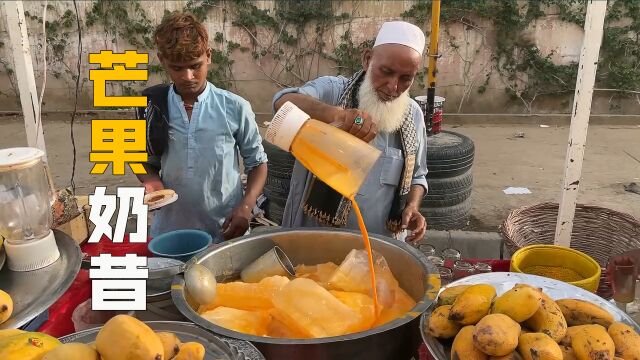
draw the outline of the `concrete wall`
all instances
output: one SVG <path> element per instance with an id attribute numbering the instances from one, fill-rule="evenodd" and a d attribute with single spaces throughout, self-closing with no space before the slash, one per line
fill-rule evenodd
<path id="1" fill-rule="evenodd" d="M 438 63 L 438 95 L 446 97 L 445 112 L 452 113 L 497 114 L 548 113 L 569 113 L 572 103 L 572 94 L 565 96 L 540 96 L 528 110 L 521 101 L 509 99 L 506 95 L 504 82 L 494 74 L 485 93 L 479 94 L 477 89 L 493 66 L 491 59 L 494 31 L 489 22 L 481 22 L 477 30 L 459 23 L 444 24 L 449 34 L 442 31 L 440 40 L 442 56 Z M 281 64 L 268 56 L 255 61 L 250 52 L 236 50 L 232 53 L 233 65 L 233 91 L 248 99 L 261 118 L 269 118 L 272 95 L 284 85 L 300 85 L 301 79 L 283 75 L 274 77 L 282 84 L 275 83 L 268 75 L 277 74 Z M 329 53 L 340 42 L 340 38 L 348 28 L 352 31 L 354 44 L 374 37 L 379 25 L 387 20 L 400 18 L 400 14 L 411 7 L 413 1 L 344 1 L 331 3 L 337 14 L 345 12 L 352 14 L 351 21 L 336 25 L 324 38 Z M 533 23 L 527 34 L 545 55 L 554 50 L 553 62 L 565 64 L 578 60 L 583 33 L 579 26 L 561 21 L 550 11 L 548 15 Z M 54 71 L 75 73 L 77 58 L 77 33 L 71 30 L 63 63 L 49 63 L 43 111 L 73 110 L 75 84 L 68 73 L 57 79 L 52 75 Z M 81 85 L 79 109 L 91 109 L 92 84 L 88 80 L 88 53 L 109 49 L 122 52 L 133 47 L 121 39 L 111 42 L 112 37 L 98 26 L 83 30 Z M 244 30 L 231 24 L 231 20 L 223 6 L 210 10 L 206 23 L 211 39 L 216 32 L 222 32 L 225 38 L 246 47 L 252 48 L 252 39 Z M 611 109 L 611 92 L 596 92 L 592 109 L 594 114 L 640 114 L 640 99 L 632 98 L 620 102 L 615 109 Z M 32 53 L 39 90 L 43 78 L 42 27 L 37 21 L 28 20 Z M 185 7 L 187 1 L 142 1 L 147 17 L 156 25 L 166 11 L 179 10 Z M 306 58 L 302 80 L 312 79 L 320 75 L 336 74 L 335 63 L 316 56 Z M 0 111 L 21 110 L 6 72 L 0 64 Z M 0 59 L 12 64 L 3 8 L 0 5 L 0 40 L 5 44 L 0 49 Z M 61 16 L 68 9 L 74 10 L 72 1 L 50 2 L 54 8 L 47 11 L 49 19 Z M 42 16 L 44 1 L 24 1 L 25 10 L 33 15 Z M 85 20 L 85 14 L 92 5 L 88 0 L 77 3 L 81 20 Z M 258 42 L 268 44 L 271 34 L 264 31 L 258 33 Z M 274 1 L 256 1 L 259 7 L 268 9 L 274 6 Z M 123 90 L 120 84 L 111 84 L 109 90 L 116 94 Z M 163 76 L 151 75 L 149 85 L 163 81 Z M 157 58 L 151 49 L 151 62 L 156 64 Z M 315 34 L 311 27 L 306 33 L 309 38 Z M 422 94 L 421 90 L 415 87 L 413 95 Z M 211 40 L 212 48 L 221 46 Z"/>

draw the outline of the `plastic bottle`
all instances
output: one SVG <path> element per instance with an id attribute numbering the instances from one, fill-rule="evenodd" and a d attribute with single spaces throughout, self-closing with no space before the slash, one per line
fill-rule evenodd
<path id="1" fill-rule="evenodd" d="M 276 114 L 268 128 L 265 137 L 267 141 L 290 153 L 318 178 L 345 197 L 351 197 L 355 195 L 374 164 L 381 154 L 379 150 L 360 139 L 332 125 L 314 119 L 290 102 L 286 102 Z"/>

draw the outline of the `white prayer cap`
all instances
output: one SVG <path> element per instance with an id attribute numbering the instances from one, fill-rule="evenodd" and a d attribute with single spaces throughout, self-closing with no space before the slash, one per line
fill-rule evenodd
<path id="1" fill-rule="evenodd" d="M 419 27 L 404 21 L 393 21 L 389 22 L 385 22 L 380 29 L 373 47 L 385 44 L 400 44 L 412 48 L 422 55 L 425 45 L 425 35 Z"/>

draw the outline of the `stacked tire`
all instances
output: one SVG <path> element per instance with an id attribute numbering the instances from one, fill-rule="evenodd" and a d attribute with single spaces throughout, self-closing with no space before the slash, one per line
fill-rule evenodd
<path id="1" fill-rule="evenodd" d="M 268 219 L 280 225 L 282 221 L 283 214 L 286 202 L 289 192 L 289 186 L 295 159 L 291 154 L 280 149 L 266 141 L 262 143 L 268 158 L 268 172 L 266 181 L 263 192 L 267 199 L 265 212 Z"/>
<path id="2" fill-rule="evenodd" d="M 427 165 L 428 171 L 427 180 L 429 191 L 422 203 L 421 212 L 426 219 L 428 228 L 436 230 L 454 230 L 461 229 L 468 225 L 471 207 L 470 198 L 472 192 L 473 178 L 471 169 L 474 161 L 475 147 L 471 139 L 461 134 L 449 131 L 442 131 L 437 134 L 428 137 L 427 144 Z"/>

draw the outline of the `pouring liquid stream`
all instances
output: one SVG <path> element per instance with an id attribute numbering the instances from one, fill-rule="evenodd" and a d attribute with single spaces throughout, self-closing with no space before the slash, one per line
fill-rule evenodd
<path id="1" fill-rule="evenodd" d="M 350 200 L 353 206 L 363 238 L 368 257 L 372 295 L 374 303 L 374 315 L 377 319 L 380 310 L 377 293 L 372 250 L 366 227 L 359 208 L 355 200 L 355 196 L 368 173 L 368 169 L 377 159 L 375 148 L 358 146 L 359 140 L 330 125 L 311 120 L 306 122 L 291 143 L 291 152 L 302 165 L 326 184 L 346 198 Z M 332 139 L 328 144 L 327 139 Z"/>

